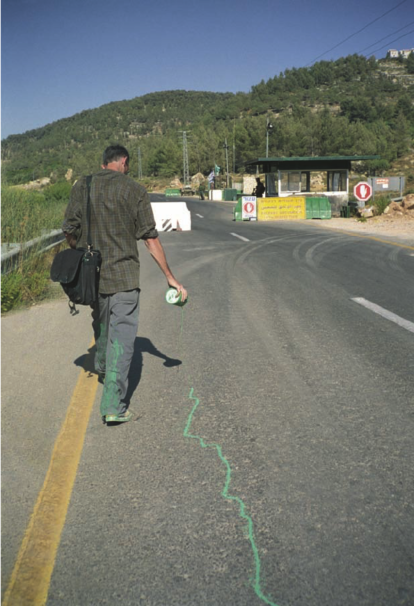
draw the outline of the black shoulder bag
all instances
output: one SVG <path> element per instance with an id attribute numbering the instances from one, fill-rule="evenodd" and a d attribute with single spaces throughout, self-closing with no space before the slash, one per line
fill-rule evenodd
<path id="1" fill-rule="evenodd" d="M 77 314 L 76 305 L 87 305 L 93 307 L 98 299 L 99 279 L 102 260 L 100 251 L 93 249 L 90 230 L 91 214 L 90 191 L 92 177 L 91 175 L 86 178 L 88 196 L 87 201 L 87 248 L 66 249 L 58 253 L 55 257 L 51 266 L 50 275 L 52 281 L 60 283 L 63 289 L 69 298 L 69 305 L 72 315 Z"/>

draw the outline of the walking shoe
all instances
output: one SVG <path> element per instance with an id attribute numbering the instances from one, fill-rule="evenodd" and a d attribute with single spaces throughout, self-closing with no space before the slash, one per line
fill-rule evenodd
<path id="1" fill-rule="evenodd" d="M 106 423 L 121 423 L 130 421 L 133 417 L 133 412 L 128 410 L 118 415 L 116 414 L 110 414 L 105 416 L 105 419 Z"/>

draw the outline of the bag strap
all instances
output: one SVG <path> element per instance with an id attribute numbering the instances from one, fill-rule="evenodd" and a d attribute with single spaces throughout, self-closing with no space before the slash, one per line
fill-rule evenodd
<path id="1" fill-rule="evenodd" d="M 91 217 L 91 207 L 90 194 L 92 178 L 92 175 L 86 176 L 87 194 L 87 240 L 88 250 L 92 249 L 91 228 L 90 229 Z"/>

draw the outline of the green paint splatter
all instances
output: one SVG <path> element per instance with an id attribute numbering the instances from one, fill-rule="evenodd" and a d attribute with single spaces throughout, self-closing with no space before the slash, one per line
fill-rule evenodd
<path id="1" fill-rule="evenodd" d="M 97 352 L 96 356 L 97 362 L 97 370 L 104 372 L 106 368 L 106 360 L 107 338 L 107 330 L 105 324 L 101 323 L 99 326 L 99 333 L 96 338 L 96 344 Z"/>
<path id="2" fill-rule="evenodd" d="M 111 346 L 109 361 L 107 358 L 107 365 L 105 381 L 100 408 L 101 415 L 104 416 L 108 414 L 117 414 L 120 412 L 119 407 L 120 407 L 119 396 L 117 385 L 118 362 L 123 353 L 123 346 L 116 339 Z"/>
<path id="3" fill-rule="evenodd" d="M 254 532 L 253 521 L 246 511 L 245 503 L 238 497 L 230 495 L 228 492 L 231 480 L 231 468 L 227 459 L 225 458 L 219 445 L 214 443 L 206 444 L 200 436 L 190 434 L 190 429 L 194 415 L 200 403 L 199 399 L 193 395 L 194 389 L 190 388 L 189 399 L 194 400 L 195 403 L 189 415 L 183 435 L 189 438 L 198 440 L 202 448 L 212 448 L 216 449 L 218 455 L 226 469 L 226 479 L 222 494 L 223 498 L 237 502 L 239 506 L 239 514 L 241 518 L 247 521 L 247 535 L 251 545 L 255 564 L 255 575 L 252 583 L 256 595 L 266 604 L 270 606 L 278 606 L 264 595 L 261 589 L 261 566 L 259 554 L 254 538 Z"/>

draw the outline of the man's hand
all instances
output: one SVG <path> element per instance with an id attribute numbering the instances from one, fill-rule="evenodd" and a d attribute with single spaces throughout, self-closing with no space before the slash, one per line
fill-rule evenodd
<path id="1" fill-rule="evenodd" d="M 169 286 L 176 289 L 180 294 L 181 292 L 181 300 L 184 302 L 187 298 L 188 294 L 186 288 L 185 290 L 184 286 L 179 283 L 174 279 L 169 279 L 168 282 Z"/>
<path id="2" fill-rule="evenodd" d="M 144 242 L 151 255 L 154 259 L 164 274 L 170 287 L 175 288 L 181 295 L 181 300 L 184 302 L 187 298 L 187 290 L 176 280 L 171 271 L 168 265 L 164 250 L 160 241 L 158 237 L 156 238 L 147 238 Z"/>
<path id="3" fill-rule="evenodd" d="M 73 249 L 77 248 L 76 247 L 77 240 L 75 236 L 73 234 L 65 232 L 64 234 L 68 245 Z"/>

